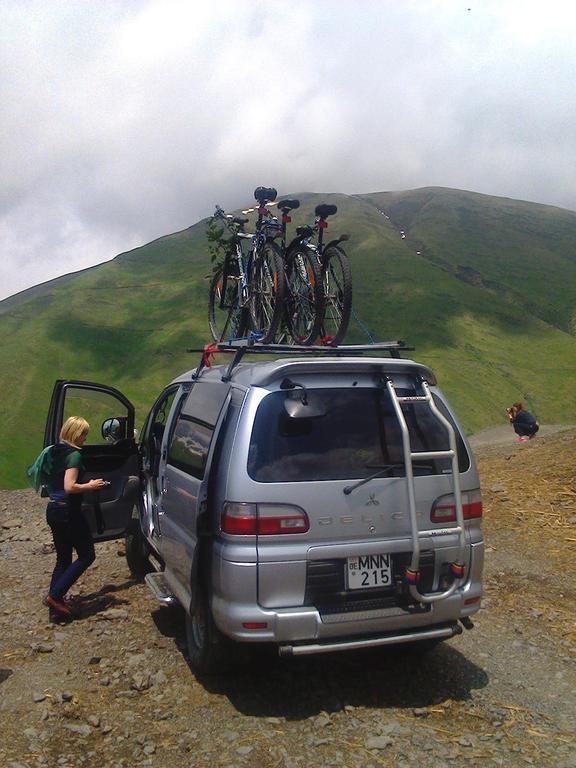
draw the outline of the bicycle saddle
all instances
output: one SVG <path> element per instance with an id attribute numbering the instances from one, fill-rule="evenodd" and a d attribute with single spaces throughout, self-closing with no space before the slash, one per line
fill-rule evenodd
<path id="1" fill-rule="evenodd" d="M 254 196 L 257 201 L 262 205 L 268 202 L 272 202 L 276 200 L 277 194 L 277 190 L 273 188 L 259 187 L 254 191 Z"/>
<path id="2" fill-rule="evenodd" d="M 285 200 L 280 201 L 277 205 L 279 210 L 285 213 L 291 210 L 297 209 L 300 205 L 300 201 L 295 199 Z"/>
<path id="3" fill-rule="evenodd" d="M 323 219 L 325 219 L 329 216 L 337 213 L 337 205 L 321 204 L 315 207 L 315 215 Z"/>

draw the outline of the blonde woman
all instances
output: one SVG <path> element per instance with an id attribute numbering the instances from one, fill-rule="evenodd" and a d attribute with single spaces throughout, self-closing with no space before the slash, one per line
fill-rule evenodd
<path id="1" fill-rule="evenodd" d="M 86 440 L 89 430 L 89 423 L 81 417 L 71 416 L 65 422 L 60 433 L 60 442 L 50 448 L 51 458 L 51 466 L 50 477 L 46 484 L 50 499 L 47 507 L 46 518 L 51 529 L 56 553 L 56 564 L 52 575 L 49 592 L 44 602 L 49 606 L 51 620 L 68 620 L 74 617 L 74 612 L 65 600 L 66 593 L 88 567 L 94 562 L 95 554 L 91 532 L 81 510 L 83 492 L 89 490 L 99 490 L 107 484 L 101 479 L 93 479 L 86 482 L 80 482 L 84 468 L 80 451 Z M 72 561 L 73 550 L 77 551 L 77 559 Z"/>

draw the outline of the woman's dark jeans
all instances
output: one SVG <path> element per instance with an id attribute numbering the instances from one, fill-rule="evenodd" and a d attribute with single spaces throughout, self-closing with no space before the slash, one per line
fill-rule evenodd
<path id="1" fill-rule="evenodd" d="M 70 588 L 82 574 L 95 560 L 95 551 L 90 529 L 80 509 L 70 509 L 69 505 L 58 502 L 49 502 L 46 513 L 47 522 L 51 529 L 57 557 L 56 564 L 52 575 L 49 593 L 52 598 L 61 600 Z M 72 563 L 72 555 L 74 549 L 78 555 L 77 559 Z"/>
<path id="2" fill-rule="evenodd" d="M 535 425 L 533 426 L 529 426 L 525 424 L 514 424 L 514 430 L 517 435 L 522 437 L 527 436 L 532 436 L 536 434 L 538 430 Z"/>

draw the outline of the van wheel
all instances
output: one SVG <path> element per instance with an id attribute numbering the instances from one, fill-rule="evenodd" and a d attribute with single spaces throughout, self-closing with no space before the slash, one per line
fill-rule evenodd
<path id="1" fill-rule="evenodd" d="M 132 518 L 126 530 L 125 537 L 125 554 L 128 566 L 131 573 L 134 577 L 141 578 L 153 570 L 149 559 L 150 549 L 142 533 L 139 519 Z"/>
<path id="2" fill-rule="evenodd" d="M 206 675 L 211 675 L 227 671 L 233 666 L 235 645 L 231 640 L 223 635 L 215 625 L 207 598 L 202 590 L 198 590 L 193 614 L 186 613 L 186 635 L 187 647 L 190 665 L 195 672 Z"/>

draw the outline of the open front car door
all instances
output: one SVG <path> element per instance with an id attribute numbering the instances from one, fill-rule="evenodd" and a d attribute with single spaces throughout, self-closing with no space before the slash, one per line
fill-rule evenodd
<path id="1" fill-rule="evenodd" d="M 96 542 L 122 537 L 140 497 L 140 479 L 139 454 L 134 435 L 134 407 L 124 395 L 114 388 L 94 383 L 70 380 L 58 380 L 55 385 L 48 414 L 43 446 L 57 444 L 62 425 L 69 416 L 80 416 L 86 419 L 90 425 L 90 431 L 81 453 L 85 471 L 80 478 L 80 483 L 95 478 L 102 478 L 111 484 L 99 491 L 90 491 L 83 494 L 83 510 Z"/>

